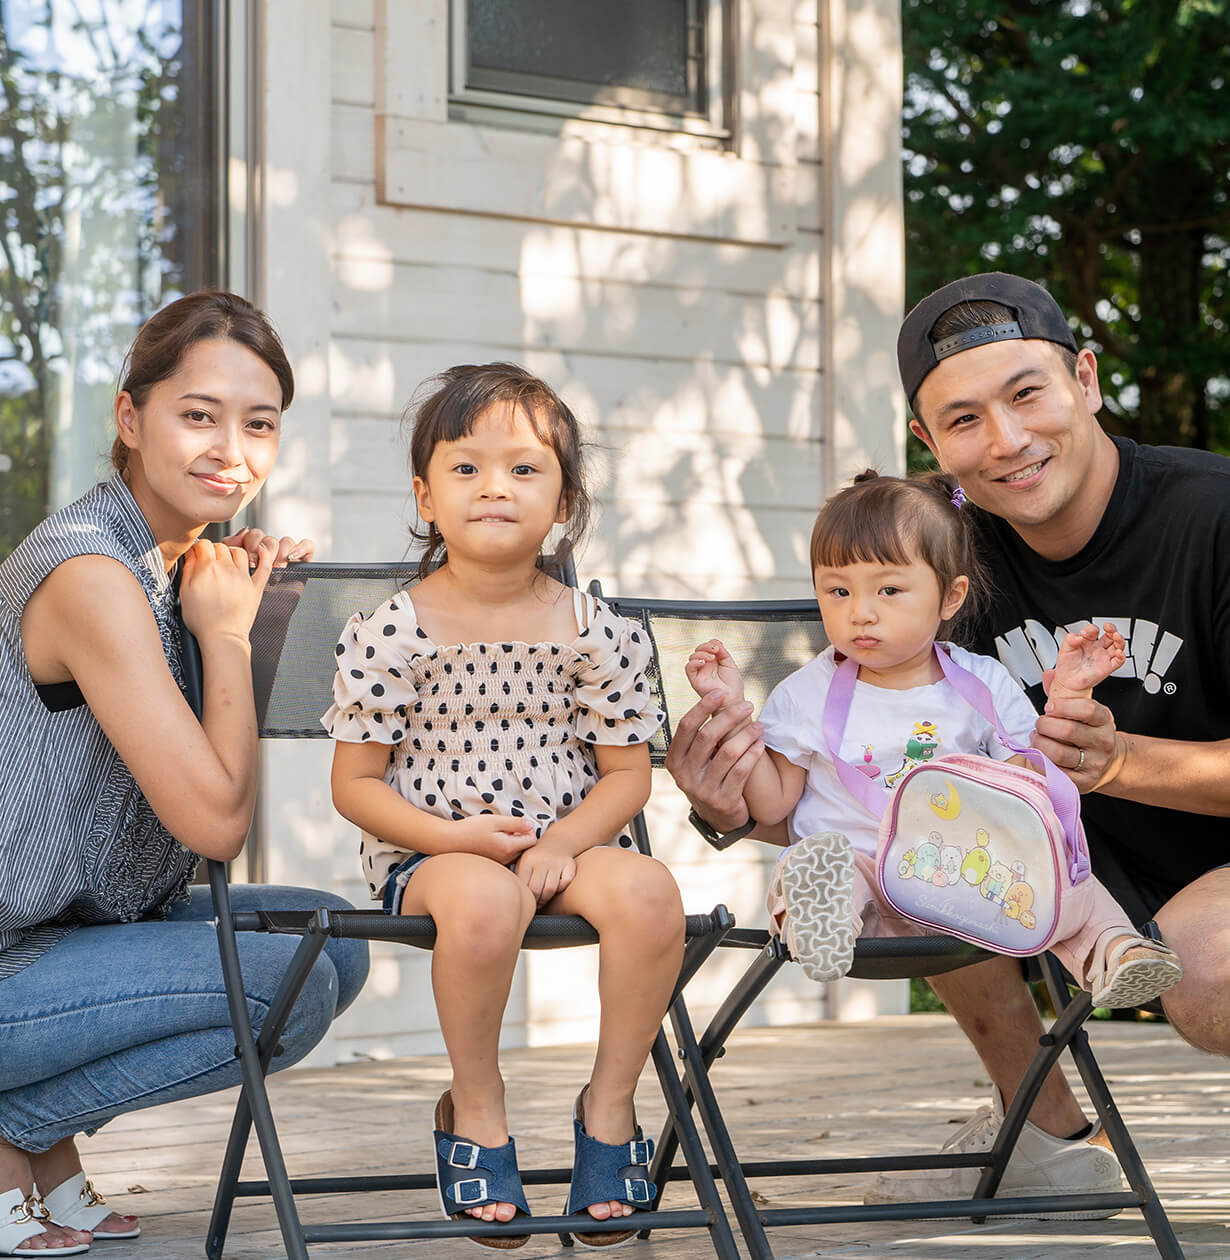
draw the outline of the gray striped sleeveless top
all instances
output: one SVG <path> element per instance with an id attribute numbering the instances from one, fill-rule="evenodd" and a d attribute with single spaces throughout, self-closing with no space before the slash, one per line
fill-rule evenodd
<path id="1" fill-rule="evenodd" d="M 183 897 L 198 858 L 169 836 L 86 704 L 53 713 L 37 694 L 22 651 L 19 622 L 29 597 L 55 566 L 85 553 L 111 557 L 132 570 L 149 600 L 171 671 L 182 690 L 181 648 L 176 596 L 148 524 L 119 474 L 41 523 L 0 566 L 0 981 L 22 969 L 77 925 L 133 921 L 162 915 L 170 904 Z M 82 617 L 105 615 L 105 610 L 82 608 Z"/>

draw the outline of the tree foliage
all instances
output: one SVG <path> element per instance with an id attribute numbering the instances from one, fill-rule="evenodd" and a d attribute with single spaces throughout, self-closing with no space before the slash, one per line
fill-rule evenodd
<path id="1" fill-rule="evenodd" d="M 1230 364 L 1226 334 L 1230 300 L 1230 20 L 1223 0 L 903 0 L 906 89 L 904 125 L 908 289 L 911 303 L 956 276 L 996 268 L 1042 281 L 1079 325 L 1077 336 L 1099 352 L 1106 428 L 1146 441 L 1230 449 Z"/>

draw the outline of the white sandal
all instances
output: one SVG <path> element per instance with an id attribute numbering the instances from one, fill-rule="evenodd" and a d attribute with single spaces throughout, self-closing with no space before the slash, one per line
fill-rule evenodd
<path id="1" fill-rule="evenodd" d="M 854 945 L 853 915 L 854 851 L 847 837 L 835 831 L 810 835 L 792 847 L 776 869 L 769 901 L 780 899 L 786 909 L 782 935 L 791 955 L 810 979 L 829 982 L 847 974 L 852 964 Z"/>
<path id="2" fill-rule="evenodd" d="M 1123 935 L 1122 929 L 1109 929 L 1100 936 L 1094 946 L 1086 979 L 1093 1006 L 1113 1009 L 1136 1007 L 1157 997 L 1174 987 L 1182 979 L 1182 967 L 1178 955 L 1162 942 L 1135 935 Z M 1147 950 L 1151 956 L 1128 959 L 1123 958 L 1127 952 L 1136 949 Z M 1117 934 L 1123 938 L 1107 949 L 1104 942 Z"/>
<path id="3" fill-rule="evenodd" d="M 141 1232 L 139 1224 L 127 1232 L 110 1231 L 97 1231 L 98 1225 L 113 1213 L 105 1198 L 95 1190 L 83 1171 L 79 1171 L 44 1196 L 43 1201 L 51 1220 L 61 1227 L 94 1232 L 94 1241 L 131 1239 L 139 1236 Z"/>
<path id="4" fill-rule="evenodd" d="M 89 1243 L 78 1244 L 34 1250 L 17 1250 L 22 1243 L 47 1232 L 44 1222 L 49 1220 L 49 1214 L 41 1199 L 35 1194 L 26 1195 L 17 1187 L 0 1195 L 0 1256 L 64 1256 L 84 1253 L 89 1250 Z"/>

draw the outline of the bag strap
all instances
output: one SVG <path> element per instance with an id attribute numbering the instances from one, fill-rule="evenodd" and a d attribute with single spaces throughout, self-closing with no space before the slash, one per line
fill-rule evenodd
<path id="1" fill-rule="evenodd" d="M 1012 752 L 1025 757 L 1044 774 L 1049 797 L 1064 833 L 1069 860 L 1070 881 L 1074 884 L 1084 880 L 1091 872 L 1086 838 L 1080 823 L 1079 793 L 1072 781 L 1041 752 L 1029 746 L 1021 746 L 1011 740 L 996 712 L 990 690 L 982 680 L 954 660 L 936 644 L 933 649 L 944 676 L 957 693 L 994 727 L 1000 743 Z M 852 658 L 846 657 L 838 666 L 826 698 L 821 726 L 836 771 L 843 786 L 878 819 L 886 811 L 888 802 L 882 790 L 840 756 L 839 752 L 857 681 L 858 665 Z"/>

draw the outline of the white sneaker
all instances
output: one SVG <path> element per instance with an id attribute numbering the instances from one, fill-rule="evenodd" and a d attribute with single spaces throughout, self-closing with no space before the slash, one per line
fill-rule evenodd
<path id="1" fill-rule="evenodd" d="M 1124 1189 L 1119 1163 L 1107 1146 L 1099 1123 L 1085 1139 L 1069 1140 L 1055 1138 L 1026 1120 L 995 1196 L 1003 1198 L 1055 1194 L 1118 1192 Z M 880 1173 L 863 1194 L 867 1204 L 968 1199 L 973 1196 L 983 1169 L 978 1167 L 913 1170 Z M 941 1153 L 971 1153 L 991 1150 L 1003 1121 L 1003 1103 L 996 1089 L 992 1105 L 982 1107 L 942 1146 Z M 1115 1215 L 1122 1209 L 1110 1208 L 1084 1211 L 1022 1214 L 1014 1219 L 1104 1219 Z"/>
<path id="2" fill-rule="evenodd" d="M 775 889 L 770 890 L 770 904 L 777 894 L 786 908 L 783 938 L 791 954 L 809 978 L 816 981 L 831 981 L 847 974 L 852 964 L 854 946 L 853 913 L 854 851 L 847 837 L 835 831 L 810 835 L 790 848 L 774 875 Z"/>

